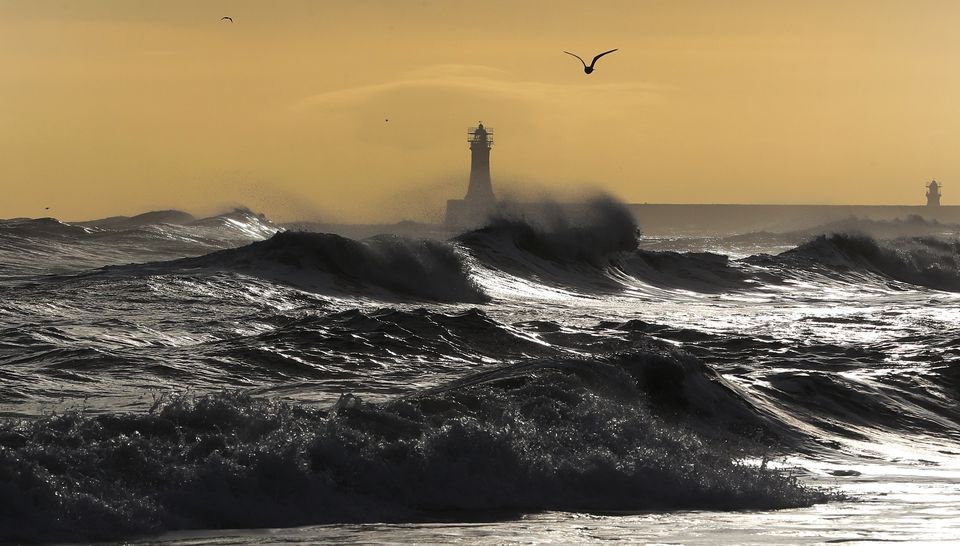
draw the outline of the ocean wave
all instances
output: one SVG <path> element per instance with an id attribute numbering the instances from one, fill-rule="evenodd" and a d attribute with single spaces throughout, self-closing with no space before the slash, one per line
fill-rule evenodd
<path id="1" fill-rule="evenodd" d="M 457 312 L 445 313 L 422 309 L 402 310 L 387 308 L 366 312 L 355 308 L 319 316 L 309 316 L 297 319 L 259 336 L 254 340 L 244 339 L 244 344 L 254 346 L 279 342 L 302 344 L 302 350 L 327 349 L 337 356 L 349 359 L 353 354 L 383 364 L 384 359 L 402 356 L 415 357 L 419 360 L 444 358 L 462 361 L 480 361 L 486 358 L 508 360 L 557 352 L 548 345 L 537 341 L 527 334 L 493 320 L 480 310 L 475 308 Z"/>
<path id="2" fill-rule="evenodd" d="M 494 219 L 484 228 L 460 235 L 455 240 L 468 248 L 473 256 L 486 266 L 519 276 L 549 283 L 594 291 L 619 291 L 630 285 L 639 284 L 701 292 L 716 292 L 742 289 L 762 284 L 779 282 L 780 278 L 730 260 L 727 256 L 706 252 L 680 252 L 639 249 L 639 229 L 627 206 L 609 199 L 599 199 L 578 207 L 546 208 L 532 216 L 504 215 Z"/>
<path id="3" fill-rule="evenodd" d="M 301 302 L 307 309 L 281 311 L 265 306 L 255 312 L 212 313 L 193 326 L 182 324 L 183 310 L 195 304 L 190 285 L 177 278 L 155 277 L 153 283 L 176 295 L 178 299 L 159 301 L 124 320 L 77 317 L 85 326 L 41 326 L 43 320 L 3 326 L 0 320 L 0 380 L 0 413 L 24 415 L 39 408 L 55 406 L 67 395 L 86 400 L 90 411 L 113 411 L 118 407 L 144 407 L 143 391 L 186 384 L 195 392 L 209 392 L 225 388 L 252 388 L 325 404 L 353 385 L 363 384 L 364 393 L 388 396 L 408 390 L 413 385 L 431 385 L 497 363 L 574 353 L 564 347 L 551 344 L 518 327 L 496 321 L 478 309 L 371 308 L 323 310 L 327 303 L 316 297 Z M 242 293 L 228 291 L 231 287 L 205 279 L 200 288 L 206 296 L 216 293 L 217 300 L 242 299 Z M 177 324 L 181 329 L 157 335 L 157 324 Z M 106 333 L 94 341 L 87 336 L 91 327 Z M 7 308 L 0 304 L 0 319 Z M 89 292 L 87 284 L 77 292 Z M 284 306 L 290 301 L 281 295 Z"/>
<path id="4" fill-rule="evenodd" d="M 81 222 L 77 222 L 76 225 L 94 227 L 103 229 L 118 230 L 134 229 L 145 226 L 165 224 L 182 225 L 187 225 L 196 221 L 195 217 L 188 213 L 178 210 L 160 210 L 142 213 L 131 217 L 125 216 L 117 216 Z"/>
<path id="5" fill-rule="evenodd" d="M 222 236 L 235 237 L 254 240 L 265 239 L 280 231 L 279 227 L 271 222 L 264 214 L 255 212 L 245 207 L 239 207 L 227 213 L 197 220 L 188 224 L 192 227 L 213 230 Z"/>
<path id="6" fill-rule="evenodd" d="M 945 398 L 955 403 L 960 403 L 960 364 L 956 361 L 952 361 L 939 366 L 933 370 L 936 378 L 935 382 L 944 392 Z M 960 421 L 960 417 L 956 420 Z"/>
<path id="7" fill-rule="evenodd" d="M 17 276 L 69 273 L 117 264 L 145 262 L 201 255 L 215 250 L 233 247 L 253 241 L 265 239 L 280 229 L 262 215 L 245 209 L 237 209 L 227 213 L 199 220 L 182 211 L 155 211 L 131 217 L 115 217 L 86 222 L 66 223 L 52 218 L 0 220 L 0 274 L 9 278 Z"/>
<path id="8" fill-rule="evenodd" d="M 864 235 L 877 239 L 894 239 L 906 237 L 923 237 L 955 235 L 960 232 L 960 225 L 940 222 L 935 219 L 925 218 L 915 213 L 906 217 L 889 220 L 880 220 L 853 216 L 811 228 L 792 232 L 782 235 L 807 238 L 814 236 L 836 234 Z"/>
<path id="9" fill-rule="evenodd" d="M 617 267 L 619 257 L 626 252 L 636 250 L 638 242 L 638 227 L 626 206 L 610 199 L 598 199 L 578 207 L 558 207 L 543 206 L 532 214 L 524 214 L 501 211 L 500 215 L 491 219 L 486 227 L 459 235 L 453 241 L 464 246 L 477 261 L 485 267 L 523 278 L 591 292 L 608 292 L 622 290 L 624 286 L 617 276 L 621 274 Z"/>
<path id="10" fill-rule="evenodd" d="M 580 207 L 568 210 L 557 209 L 544 209 L 535 217 L 513 215 L 508 212 L 492 219 L 484 228 L 460 235 L 455 239 L 473 249 L 505 250 L 514 248 L 546 260 L 562 264 L 583 262 L 599 267 L 605 266 L 612 255 L 638 248 L 638 228 L 629 209 L 624 205 L 611 199 L 596 199 Z"/>
<path id="11" fill-rule="evenodd" d="M 779 277 L 756 268 L 748 269 L 738 262 L 731 261 L 728 256 L 707 252 L 683 252 L 638 250 L 621 257 L 617 266 L 629 275 L 651 285 L 700 292 L 715 292 L 744 289 L 764 285 L 777 284 L 783 281 Z"/>
<path id="12" fill-rule="evenodd" d="M 876 441 L 878 433 L 891 433 L 895 435 L 931 436 L 943 438 L 957 438 L 957 424 L 960 420 L 955 387 L 951 383 L 948 368 L 944 367 L 931 373 L 918 373 L 908 370 L 895 372 L 889 370 L 861 373 L 859 368 L 843 373 L 832 370 L 800 369 L 769 370 L 752 387 L 752 397 L 761 408 L 779 407 L 782 412 L 792 415 L 809 438 L 828 445 L 832 438 L 843 438 L 869 442 Z"/>
<path id="13" fill-rule="evenodd" d="M 834 234 L 819 236 L 793 249 L 772 257 L 767 256 L 751 257 L 746 261 L 760 265 L 774 265 L 787 266 L 794 269 L 813 269 L 824 266 L 838 273 L 855 272 L 873 273 L 896 281 L 947 291 L 960 291 L 960 242 L 943 240 L 931 237 L 904 238 L 882 242 L 865 235 Z"/>
<path id="14" fill-rule="evenodd" d="M 92 233 L 91 229 L 78 225 L 74 225 L 62 222 L 54 218 L 47 217 L 45 218 L 20 218 L 5 220 L 0 220 L 0 235 L 39 236 L 77 237 Z"/>
<path id="15" fill-rule="evenodd" d="M 332 234 L 293 232 L 279 232 L 269 239 L 238 248 L 224 250 L 199 257 L 123 268 L 109 268 L 109 272 L 119 273 L 142 272 L 193 272 L 197 270 L 238 272 L 315 291 L 451 302 L 485 302 L 488 298 L 470 277 L 467 263 L 452 245 L 438 241 L 409 239 L 385 235 L 358 241 Z"/>
<path id="16" fill-rule="evenodd" d="M 429 373 L 432 381 L 461 374 L 467 369 L 490 363 L 559 354 L 563 352 L 519 330 L 494 321 L 476 308 L 457 312 L 439 312 L 422 309 L 401 310 L 387 308 L 372 310 L 351 309 L 320 315 L 310 315 L 286 321 L 270 331 L 194 348 L 212 360 L 233 362 L 233 374 L 258 382 L 310 378 L 328 381 L 323 387 L 330 388 L 332 380 L 342 382 L 352 378 L 363 382 L 366 388 L 389 392 L 396 392 L 424 381 L 424 374 Z"/>
<path id="17" fill-rule="evenodd" d="M 451 510 L 488 514 L 500 511 L 786 508 L 826 501 L 829 496 L 775 470 L 742 463 L 744 440 L 731 443 L 716 426 L 708 433 L 684 424 L 691 419 L 727 420 L 736 398 L 694 360 L 663 351 L 635 351 L 600 359 L 556 359 L 504 366 L 439 387 L 375 405 L 346 394 L 330 410 L 317 410 L 235 394 L 159 400 L 148 413 L 88 416 L 75 412 L 33 420 L 0 422 L 0 503 L 9 508 L 0 515 L 0 541 L 102 540 L 183 528 L 269 527 L 353 521 L 421 521 Z"/>

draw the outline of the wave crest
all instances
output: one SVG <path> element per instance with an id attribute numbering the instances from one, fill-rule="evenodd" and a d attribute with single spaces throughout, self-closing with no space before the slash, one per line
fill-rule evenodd
<path id="1" fill-rule="evenodd" d="M 74 413 L 27 422 L 0 424 L 0 503 L 11 508 L 0 515 L 0 541 L 102 539 L 177 528 L 271 527 L 331 522 L 423 520 L 436 510 L 499 511 L 783 508 L 809 505 L 829 497 L 771 469 L 748 466 L 739 461 L 744 452 L 683 424 L 685 416 L 725 418 L 734 396 L 719 389 L 697 361 L 668 352 L 639 351 L 599 360 L 561 359 L 506 366 L 387 403 L 371 404 L 347 394 L 328 412 L 230 394 L 177 399 L 156 405 L 150 413 L 88 417 Z"/>
<path id="2" fill-rule="evenodd" d="M 581 207 L 564 208 L 544 206 L 535 216 L 518 215 L 505 212 L 491 220 L 486 227 L 459 236 L 455 239 L 473 249 L 501 249 L 505 246 L 513 247 L 541 258 L 559 263 L 585 262 L 595 266 L 603 266 L 613 254 L 636 249 L 638 244 L 638 228 L 629 209 L 624 205 L 611 199 L 604 198 L 594 200 Z"/>
<path id="3" fill-rule="evenodd" d="M 429 300 L 480 303 L 488 298 L 470 277 L 466 263 L 453 246 L 443 242 L 427 240 L 414 240 L 396 236 L 381 236 L 359 241 L 332 234 L 297 232 L 279 232 L 266 241 L 256 242 L 240 248 L 224 250 L 201 257 L 167 262 L 164 267 L 178 270 L 196 268 L 235 271 L 316 290 L 327 291 L 367 289 L 395 295 Z"/>
<path id="4" fill-rule="evenodd" d="M 838 271 L 863 271 L 878 274 L 897 281 L 948 291 L 960 291 L 960 243 L 927 237 L 904 238 L 882 243 L 867 235 L 832 234 L 819 236 L 805 244 L 776 256 L 777 260 L 801 267 L 824 265 Z"/>

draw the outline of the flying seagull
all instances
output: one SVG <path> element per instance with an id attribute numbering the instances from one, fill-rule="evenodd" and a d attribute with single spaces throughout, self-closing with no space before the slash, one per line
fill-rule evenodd
<path id="1" fill-rule="evenodd" d="M 233 23 L 233 21 L 232 17 L 229 16 L 225 16 L 221 18 L 221 21 L 227 20 L 228 21 L 232 23 Z"/>
<path id="2" fill-rule="evenodd" d="M 595 56 L 589 66 L 577 55 L 567 51 L 563 52 L 567 54 L 575 57 L 580 60 L 584 67 L 585 74 L 591 74 L 594 70 L 594 66 L 598 59 L 603 56 L 618 50 L 619 49 L 613 49 L 608 51 L 601 53 Z"/>

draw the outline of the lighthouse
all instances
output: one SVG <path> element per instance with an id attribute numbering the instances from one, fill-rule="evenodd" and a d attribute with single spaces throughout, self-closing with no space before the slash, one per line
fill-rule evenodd
<path id="1" fill-rule="evenodd" d="M 481 121 L 478 126 L 468 130 L 468 142 L 471 152 L 471 167 L 468 190 L 464 200 L 471 203 L 491 205 L 495 200 L 490 175 L 490 150 L 493 144 L 492 131 L 485 128 Z"/>
<path id="2" fill-rule="evenodd" d="M 483 222 L 497 203 L 493 192 L 490 171 L 490 151 L 493 145 L 493 131 L 479 122 L 478 126 L 469 128 L 467 141 L 471 154 L 471 166 L 468 186 L 466 195 L 463 199 L 447 200 L 446 224 L 464 227 L 477 225 Z"/>
<path id="3" fill-rule="evenodd" d="M 940 184 L 936 180 L 932 180 L 927 186 L 926 199 L 927 197 L 927 207 L 939 207 L 940 205 L 941 194 L 940 191 Z"/>

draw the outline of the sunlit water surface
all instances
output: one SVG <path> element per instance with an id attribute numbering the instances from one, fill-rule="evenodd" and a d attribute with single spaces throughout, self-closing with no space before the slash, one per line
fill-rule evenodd
<path id="1" fill-rule="evenodd" d="M 449 244 L 487 300 L 435 302 L 375 288 L 357 293 L 341 278 L 319 290 L 301 277 L 281 278 L 247 266 L 211 268 L 203 263 L 89 271 L 93 267 L 148 261 L 112 244 L 86 254 L 65 243 L 63 272 L 28 257 L 5 278 L 0 309 L 2 344 L 0 413 L 9 417 L 35 417 L 73 410 L 92 416 L 145 411 L 174 392 L 201 394 L 235 389 L 318 408 L 329 408 L 348 392 L 368 402 L 385 402 L 507 364 L 543 358 L 586 358 L 630 348 L 643 335 L 696 355 L 759 412 L 799 438 L 797 446 L 745 463 L 781 469 L 809 486 L 840 493 L 840 500 L 781 510 L 614 512 L 456 513 L 422 522 L 343 524 L 247 530 L 174 531 L 142 540 L 177 544 L 282 543 L 582 543 L 615 541 L 664 544 L 955 543 L 960 535 L 960 429 L 955 366 L 960 319 L 959 294 L 913 282 L 901 269 L 828 267 L 815 260 L 804 268 L 791 261 L 749 258 L 793 249 L 792 242 L 761 238 L 660 238 L 641 241 L 641 248 L 680 255 L 646 254 L 640 274 L 627 263 L 611 268 L 522 257 L 509 248 L 492 259 L 468 243 Z M 160 230 L 165 246 L 154 254 L 159 259 L 194 256 L 269 236 L 273 231 L 249 218 L 232 219 L 213 237 L 184 230 Z M 722 264 L 685 252 L 709 252 L 731 258 Z"/>

